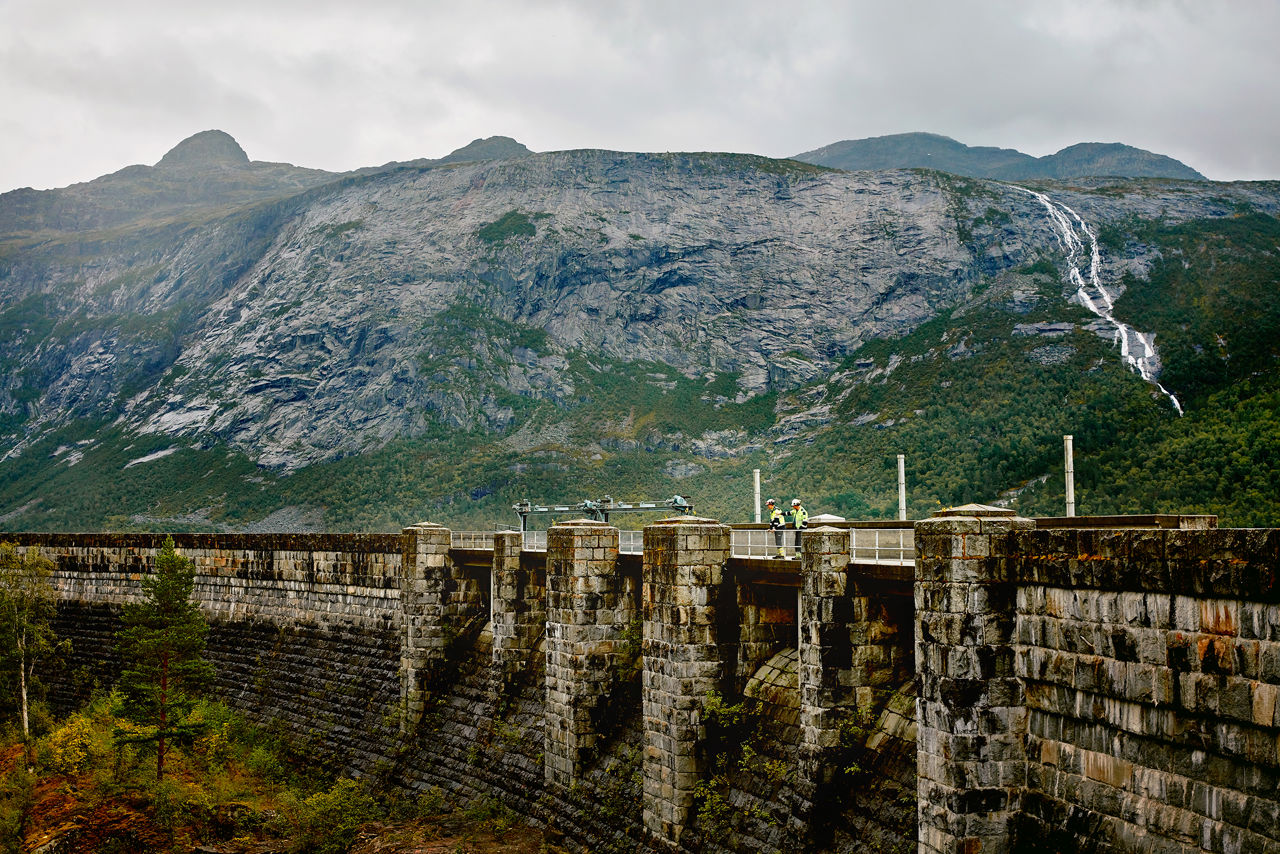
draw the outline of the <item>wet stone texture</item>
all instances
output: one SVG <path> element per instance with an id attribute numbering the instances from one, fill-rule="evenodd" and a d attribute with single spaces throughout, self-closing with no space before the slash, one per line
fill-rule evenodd
<path id="1" fill-rule="evenodd" d="M 1032 850 L 1036 846 L 1062 852 L 1280 852 L 1280 530 L 1045 529 L 973 508 L 971 512 L 917 523 L 917 652 L 920 668 L 918 763 L 920 850 L 932 852 Z"/>
<path id="2" fill-rule="evenodd" d="M 609 704 L 620 657 L 624 650 L 624 635 L 633 621 L 635 594 L 627 579 L 618 571 L 619 533 L 617 528 L 590 519 L 556 524 L 548 530 L 545 668 L 545 774 L 548 784 L 568 789 L 581 779 L 584 768 L 595 759 L 601 739 L 606 735 L 599 725 Z"/>
<path id="3" fill-rule="evenodd" d="M 916 523 L 916 658 L 919 674 L 918 731 L 917 747 L 919 846 L 920 854 L 957 854 L 970 851 L 994 854 L 1010 851 L 1010 836 L 1026 786 L 1025 727 L 1026 710 L 1021 686 L 1013 673 L 1014 586 L 1004 572 L 1011 532 L 1033 528 L 1034 522 L 1000 511 L 987 514 L 942 517 Z"/>
<path id="4" fill-rule="evenodd" d="M 1035 531 L 1018 534 L 1011 572 L 1029 580 L 1017 589 L 1014 673 L 1026 685 L 1028 782 L 1023 835 L 1079 844 L 1095 839 L 1099 851 L 1224 852 L 1280 852 L 1280 588 L 1280 530 Z"/>

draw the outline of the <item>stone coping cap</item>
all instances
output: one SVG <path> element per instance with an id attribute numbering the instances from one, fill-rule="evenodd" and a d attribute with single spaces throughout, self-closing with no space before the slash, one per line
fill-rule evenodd
<path id="1" fill-rule="evenodd" d="M 968 504 L 936 511 L 931 516 L 936 517 L 952 517 L 956 516 L 973 517 L 1013 517 L 1017 515 L 1015 511 L 1009 508 L 971 503 Z"/>
<path id="2" fill-rule="evenodd" d="M 673 517 L 664 519 L 651 523 L 653 525 L 679 525 L 683 524 L 710 525 L 720 525 L 720 520 L 689 515 L 680 515 Z"/>

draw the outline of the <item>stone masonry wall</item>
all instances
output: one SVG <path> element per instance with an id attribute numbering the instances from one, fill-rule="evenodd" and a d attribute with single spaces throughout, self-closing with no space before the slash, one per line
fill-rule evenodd
<path id="1" fill-rule="evenodd" d="M 1169 530 L 1037 529 L 999 508 L 969 506 L 917 524 L 917 647 L 921 681 L 918 714 L 919 839 L 921 852 L 1022 851 L 1177 854 L 1280 851 L 1280 540 L 1280 530 Z"/>
<path id="2" fill-rule="evenodd" d="M 695 787 L 705 774 L 710 760 L 699 752 L 703 704 L 713 691 L 723 692 L 732 675 L 723 664 L 718 639 L 718 615 L 724 567 L 729 550 L 729 528 L 713 520 L 683 517 L 647 526 L 644 532 L 643 602 L 644 613 L 642 705 L 645 745 L 643 768 L 644 822 L 651 835 L 676 848 L 691 816 Z"/>
<path id="3" fill-rule="evenodd" d="M 570 850 L 739 852 L 763 850 L 859 851 L 861 836 L 817 847 L 807 835 L 813 786 L 796 786 L 799 743 L 758 744 L 756 757 L 716 785 L 742 810 L 705 823 L 695 808 L 694 791 L 708 773 L 700 709 L 712 690 L 731 700 L 765 657 L 796 644 L 795 588 L 786 588 L 786 566 L 763 571 L 773 582 L 760 587 L 728 570 L 728 529 L 716 521 L 683 518 L 649 527 L 644 562 L 619 560 L 616 528 L 586 521 L 554 528 L 547 556 L 519 551 L 517 536 L 497 534 L 491 588 L 484 582 L 484 555 L 451 549 L 449 529 L 423 523 L 396 535 L 175 535 L 176 547 L 197 564 L 196 597 L 210 620 L 208 656 L 217 669 L 217 694 L 330 770 L 414 786 L 439 785 L 461 797 L 500 798 L 549 827 L 553 838 Z M 68 711 L 92 684 L 110 685 L 119 669 L 113 650 L 121 605 L 134 599 L 164 539 L 160 535 L 12 535 L 23 547 L 38 546 L 58 564 L 59 631 L 76 642 L 74 671 L 52 687 L 56 707 Z M 895 796 L 887 813 L 872 804 L 825 798 L 834 819 L 846 808 L 894 840 L 912 811 Z M 637 610 L 642 575 L 645 588 L 644 622 Z M 493 634 L 472 630 L 492 615 Z M 485 590 L 492 591 L 494 613 L 484 607 Z"/>
<path id="4" fill-rule="evenodd" d="M 510 680 L 532 668 L 534 651 L 545 630 L 546 604 L 545 557 L 530 554 L 528 558 L 523 557 L 521 531 L 496 532 L 494 541 L 492 609 L 493 662 L 502 672 L 504 679 Z"/>
<path id="5" fill-rule="evenodd" d="M 1012 572 L 1017 574 L 1015 675 L 1026 685 L 1028 777 L 1025 838 L 1061 837 L 1098 852 L 1280 852 L 1280 558 L 1280 530 L 1024 531 L 1012 537 Z"/>
<path id="6" fill-rule="evenodd" d="M 400 581 L 401 537 L 393 535 L 178 535 L 173 536 L 178 552 L 196 563 L 194 595 L 211 624 L 206 655 L 215 666 L 215 691 L 255 722 L 279 731 L 332 769 L 368 775 L 394 739 L 399 717 L 397 670 L 400 646 Z M 114 651 L 121 606 L 139 596 L 138 581 L 152 566 L 165 538 L 146 534 L 7 534 L 22 547 L 37 547 L 58 566 L 53 580 L 61 598 L 56 626 L 60 636 L 74 640 L 74 664 L 49 686 L 54 709 L 67 713 L 86 698 L 89 688 L 112 685 L 121 665 Z"/>
<path id="7" fill-rule="evenodd" d="M 856 705 L 853 665 L 853 650 L 849 633 L 853 604 L 847 589 L 850 536 L 848 531 L 824 527 L 804 532 L 802 546 L 802 575 L 798 680 L 800 699 L 800 729 L 804 770 L 807 778 L 814 780 L 820 772 L 834 770 L 822 758 L 840 745 L 841 726 L 846 714 Z"/>
<path id="8" fill-rule="evenodd" d="M 634 612 L 634 597 L 618 570 L 619 529 L 590 519 L 555 524 L 548 531 L 547 571 L 545 704 L 545 773 L 548 784 L 568 788 L 578 782 L 597 752 L 603 734 L 598 724 L 605 712 L 616 677 L 618 661 Z"/>
<path id="9" fill-rule="evenodd" d="M 451 531 L 429 522 L 405 528 L 402 535 L 401 646 L 401 703 L 404 709 L 403 726 L 412 727 L 451 677 L 455 648 L 468 623 L 486 616 L 482 593 L 475 582 L 450 554 Z"/>
<path id="10" fill-rule="evenodd" d="M 920 683 L 917 707 L 918 828 L 920 854 L 1002 854 L 1008 850 L 1026 786 L 1025 725 L 1026 712 L 1022 687 L 1013 672 L 1014 588 L 1007 574 L 1008 539 L 1013 530 L 1033 527 L 1033 521 L 1014 517 L 1012 511 L 990 508 L 970 513 L 966 507 L 916 524 L 916 659 Z"/>
<path id="11" fill-rule="evenodd" d="M 384 613 L 399 611 L 401 556 L 401 537 L 394 535 L 247 535 L 173 534 L 176 551 L 194 562 L 196 573 L 194 596 L 210 620 L 262 619 L 280 621 L 300 619 L 320 623 L 381 623 Z M 38 546 L 58 567 L 53 580 L 61 598 L 119 607 L 139 595 L 138 578 L 149 570 L 166 537 L 153 534 L 9 534 L 3 538 L 22 547 Z"/>

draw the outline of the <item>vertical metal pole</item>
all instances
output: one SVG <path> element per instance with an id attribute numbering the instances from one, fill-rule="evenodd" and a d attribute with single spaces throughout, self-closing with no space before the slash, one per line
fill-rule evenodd
<path id="1" fill-rule="evenodd" d="M 753 470 L 754 480 L 754 519 L 755 523 L 760 523 L 762 510 L 761 507 L 761 494 L 760 471 L 758 468 Z"/>
<path id="2" fill-rule="evenodd" d="M 1073 435 L 1064 435 L 1065 477 L 1066 503 L 1066 517 L 1072 517 L 1076 516 L 1076 508 L 1074 484 Z"/>
<path id="3" fill-rule="evenodd" d="M 906 502 L 905 465 L 905 455 L 897 454 L 898 477 L 899 513 L 898 517 L 901 522 L 907 520 Z"/>

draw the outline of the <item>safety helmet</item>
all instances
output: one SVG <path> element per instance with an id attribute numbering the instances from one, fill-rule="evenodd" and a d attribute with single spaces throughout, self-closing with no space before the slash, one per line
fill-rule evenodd
<path id="1" fill-rule="evenodd" d="M 800 499 L 796 498 L 791 501 L 792 506 L 799 506 L 802 504 L 801 503 Z"/>
<path id="2" fill-rule="evenodd" d="M 774 499 L 770 498 L 766 500 L 765 504 L 768 505 L 774 505 L 775 503 Z"/>

